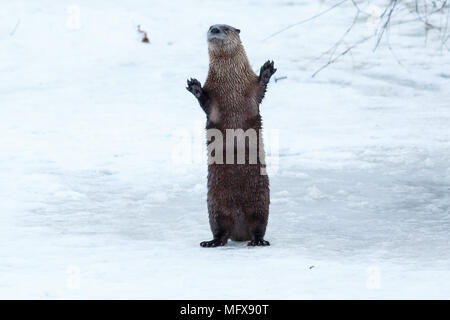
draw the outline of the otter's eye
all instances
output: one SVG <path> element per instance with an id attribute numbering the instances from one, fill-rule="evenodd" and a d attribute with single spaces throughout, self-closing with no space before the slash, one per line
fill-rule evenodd
<path id="1" fill-rule="evenodd" d="M 225 27 L 224 30 L 226 32 L 230 31 L 229 30 L 229 28 Z"/>

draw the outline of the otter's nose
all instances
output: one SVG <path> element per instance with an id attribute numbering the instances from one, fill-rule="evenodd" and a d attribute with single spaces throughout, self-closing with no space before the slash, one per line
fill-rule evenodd
<path id="1" fill-rule="evenodd" d="M 216 34 L 220 33 L 220 29 L 216 27 L 212 27 L 211 26 L 210 31 L 212 34 Z"/>

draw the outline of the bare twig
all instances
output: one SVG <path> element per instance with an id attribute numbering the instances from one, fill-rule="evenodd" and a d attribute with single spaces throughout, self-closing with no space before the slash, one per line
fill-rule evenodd
<path id="1" fill-rule="evenodd" d="M 362 11 L 359 7 L 355 0 L 351 0 L 354 6 L 357 10 L 358 12 L 362 12 Z"/>
<path id="2" fill-rule="evenodd" d="M 335 53 L 337 49 L 341 44 L 344 40 L 345 38 L 350 32 L 353 28 L 356 23 L 357 19 L 359 18 L 360 12 L 359 8 L 357 6 L 357 11 L 355 15 L 351 24 L 338 41 L 329 49 L 322 54 L 318 59 L 319 59 L 324 55 L 331 52 L 330 56 L 330 60 L 332 58 Z"/>
<path id="3" fill-rule="evenodd" d="M 274 80 L 276 82 L 280 81 L 281 80 L 287 79 L 287 76 L 283 76 L 279 77 L 275 77 Z"/>
<path id="4" fill-rule="evenodd" d="M 381 27 L 381 31 L 377 39 L 377 41 L 374 48 L 373 47 L 373 51 L 375 51 L 379 45 L 384 33 L 385 33 L 386 29 L 388 29 L 392 14 L 394 11 L 398 1 L 396 0 L 391 0 L 391 4 L 390 5 L 392 5 L 391 9 L 390 9 L 385 22 L 383 26 Z M 387 11 L 389 7 L 389 5 L 384 12 L 383 11 L 382 17 L 384 16 Z"/>
<path id="5" fill-rule="evenodd" d="M 359 45 L 365 42 L 374 37 L 374 35 L 370 35 L 361 39 L 352 45 L 342 52 L 337 56 L 335 58 L 331 59 L 325 64 L 313 73 L 311 77 L 313 78 L 321 71 L 330 65 L 334 63 L 342 57 L 346 55 L 348 53 L 353 49 Z"/>
<path id="6" fill-rule="evenodd" d="M 425 12 L 424 16 L 422 16 L 419 5 L 417 0 L 415 0 L 415 6 L 413 11 L 408 7 L 408 11 L 411 13 L 415 13 L 417 16 L 417 18 L 405 20 L 394 24 L 396 25 L 401 24 L 412 22 L 420 21 L 424 24 L 426 28 L 433 29 L 441 30 L 444 29 L 445 31 L 445 27 L 441 26 L 437 26 L 431 23 L 430 23 L 428 18 L 435 14 L 439 12 L 442 12 L 445 7 L 447 4 L 448 0 L 444 0 L 440 6 L 430 12 Z"/>
<path id="7" fill-rule="evenodd" d="M 270 35 L 264 39 L 262 40 L 265 41 L 289 29 L 295 26 L 297 26 L 315 19 L 316 18 L 325 14 L 330 11 L 339 6 L 349 0 L 343 0 L 325 10 L 311 17 L 293 24 L 289 25 L 286 27 Z"/>
<path id="8" fill-rule="evenodd" d="M 12 36 L 14 35 L 20 23 L 20 19 L 19 18 L 15 26 L 12 31 L 11 31 L 9 35 Z"/>
<path id="9" fill-rule="evenodd" d="M 387 32 L 386 35 L 387 42 L 388 48 L 390 52 L 398 64 L 404 68 L 405 70 L 409 71 L 408 69 L 401 61 L 397 56 L 392 47 L 391 44 L 389 36 L 389 32 Z"/>
<path id="10" fill-rule="evenodd" d="M 446 41 L 448 41 L 444 38 L 446 37 L 449 23 L 450 11 L 450 5 L 448 5 L 446 19 L 445 26 L 443 28 L 442 35 L 441 37 L 443 45 L 446 46 Z M 445 3 L 447 2 L 446 0 Z"/>
<path id="11" fill-rule="evenodd" d="M 442 46 L 449 49 L 447 42 L 450 37 L 447 31 L 450 19 L 450 0 L 432 1 L 431 6 L 427 4 L 425 0 L 419 4 L 419 0 L 399 1 L 401 0 L 389 0 L 380 16 L 383 22 L 381 26 L 379 26 L 374 34 L 364 37 L 350 45 L 344 50 L 335 56 L 336 52 L 341 45 L 346 43 L 345 39 L 352 30 L 361 16 L 368 15 L 365 11 L 360 8 L 356 0 L 350 0 L 356 11 L 353 20 L 344 33 L 334 45 L 320 55 L 317 59 L 321 58 L 325 55 L 329 54 L 329 60 L 311 75 L 314 77 L 325 68 L 334 63 L 347 54 L 351 54 L 353 49 L 372 38 L 376 38 L 375 45 L 371 51 L 375 52 L 379 46 L 383 38 L 386 38 L 387 46 L 395 60 L 403 67 L 406 68 L 397 56 L 394 51 L 389 38 L 389 33 L 391 26 L 420 21 L 424 24 L 427 34 L 430 29 L 439 30 L 439 38 L 442 42 Z M 286 30 L 310 21 L 327 13 L 348 0 L 344 0 L 339 2 L 327 9 L 309 18 L 290 25 L 268 36 L 265 40 L 273 37 Z M 441 21 L 440 25 L 437 25 L 430 19 L 432 15 L 439 12 L 447 15 L 446 16 L 445 22 Z M 393 20 L 394 15 L 407 18 L 403 13 L 409 14 L 414 13 L 416 17 L 408 20 L 402 19 Z M 406 4 L 402 6 L 399 4 Z"/>

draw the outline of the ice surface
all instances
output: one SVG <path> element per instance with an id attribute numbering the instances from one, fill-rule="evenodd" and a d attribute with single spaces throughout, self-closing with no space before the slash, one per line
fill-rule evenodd
<path id="1" fill-rule="evenodd" d="M 76 1 L 72 7 L 57 1 L 2 1 L 0 24 L 0 298 L 420 298 L 450 298 L 450 56 L 433 29 L 426 35 L 420 23 L 392 27 L 389 38 L 395 57 L 385 42 L 373 53 L 374 41 L 363 45 L 311 79 L 311 75 L 326 62 L 327 56 L 317 59 L 339 39 L 353 20 L 353 5 L 344 5 L 324 16 L 263 41 L 270 33 L 316 14 L 332 5 L 333 1 Z M 203 125 L 205 116 L 185 87 L 186 78 L 195 77 L 204 82 L 208 65 L 205 32 L 214 23 L 226 23 L 240 28 L 242 40 L 255 71 L 268 59 L 273 59 L 278 69 L 276 76 L 288 78 L 271 84 L 261 107 L 269 152 L 271 133 L 279 133 L 279 169 L 270 176 L 272 205 L 266 238 L 273 244 L 265 248 L 249 248 L 243 243 L 230 243 L 225 248 L 201 249 L 199 242 L 211 238 L 206 209 L 206 172 Z M 365 20 L 361 18 L 347 42 L 371 32 Z M 151 44 L 140 43 L 137 25 L 148 32 Z M 174 149 L 184 153 L 180 162 L 174 156 Z M 80 12 L 80 29 L 76 25 L 76 11 Z"/>

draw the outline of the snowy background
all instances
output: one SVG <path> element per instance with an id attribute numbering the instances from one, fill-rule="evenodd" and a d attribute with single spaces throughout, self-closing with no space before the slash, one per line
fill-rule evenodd
<path id="1" fill-rule="evenodd" d="M 354 18 L 354 6 L 349 2 L 312 21 L 296 26 L 264 41 L 271 33 L 326 10 L 338 1 L 184 1 L 0 1 L 0 298 L 250 298 L 450 298 L 450 54 L 434 29 L 427 32 L 420 22 L 394 26 L 374 53 L 374 40 L 357 47 L 341 60 L 311 77 L 329 58 L 322 54 L 338 41 Z M 199 242 L 211 238 L 206 209 L 206 171 L 203 128 L 205 116 L 193 97 L 185 90 L 186 78 L 197 77 L 203 84 L 209 67 L 205 35 L 210 24 L 225 23 L 241 28 L 241 37 L 255 71 L 268 59 L 273 59 L 278 70 L 275 76 L 288 78 L 271 83 L 261 109 L 268 140 L 268 152 L 275 154 L 279 134 L 278 169 L 270 176 L 272 201 L 266 238 L 273 245 L 263 248 L 248 248 L 245 243 L 229 243 L 225 248 L 201 249 Z M 372 32 L 370 23 L 361 18 L 346 39 L 349 43 Z M 135 27 L 139 24 L 148 32 L 151 44 L 142 43 Z M 184 162 L 176 161 L 173 150 L 182 150 Z M 370 3 L 358 1 L 364 9 Z"/>

